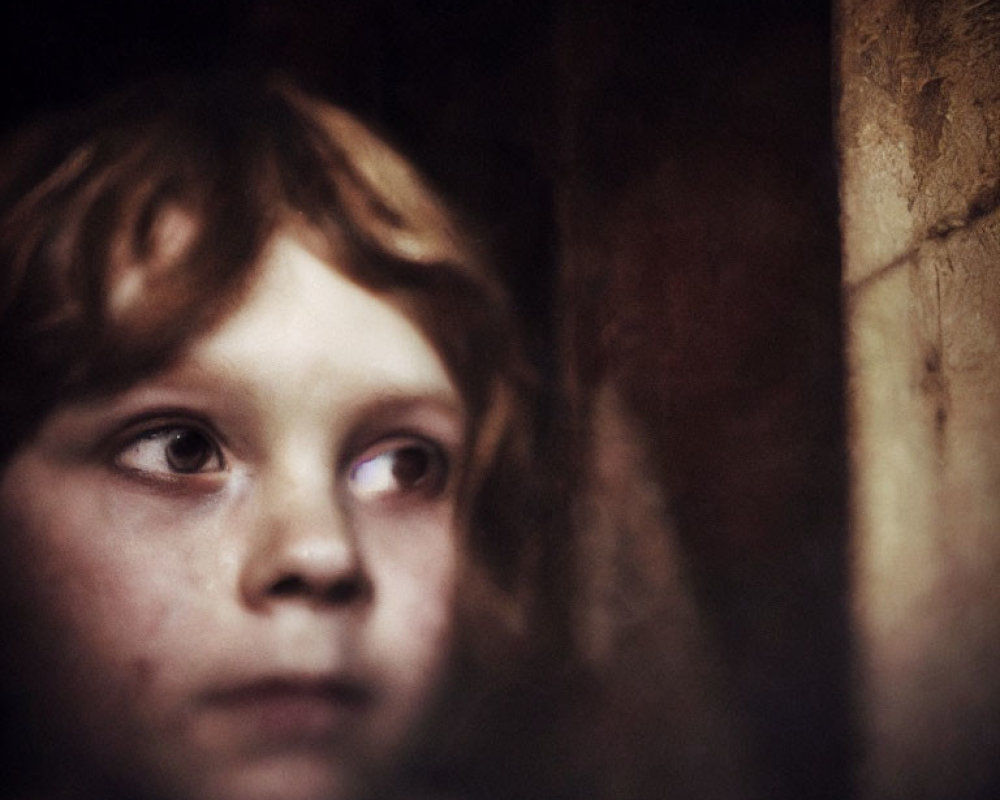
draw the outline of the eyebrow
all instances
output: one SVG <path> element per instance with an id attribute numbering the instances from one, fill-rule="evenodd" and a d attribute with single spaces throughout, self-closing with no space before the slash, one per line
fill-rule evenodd
<path id="1" fill-rule="evenodd" d="M 179 363 L 163 372 L 145 379 L 121 391 L 70 405 L 88 416 L 102 417 L 138 413 L 145 407 L 156 406 L 166 409 L 177 408 L 206 401 L 224 401 L 227 407 L 251 410 L 257 403 L 256 382 L 242 379 L 237 371 L 220 370 L 218 365 L 209 365 L 182 359 Z M 344 382 L 354 385 L 346 411 L 350 417 L 364 410 L 375 411 L 381 415 L 403 414 L 422 408 L 432 408 L 438 413 L 454 417 L 464 417 L 466 413 L 464 398 L 453 383 L 444 384 L 428 381 L 405 382 L 382 374 L 367 375 L 362 374 Z"/>
<path id="2" fill-rule="evenodd" d="M 220 377 L 217 370 L 185 367 L 138 383 L 119 392 L 78 404 L 83 409 L 96 411 L 102 407 L 117 412 L 132 406 L 143 406 L 151 402 L 165 407 L 193 402 L 189 398 L 203 398 L 250 407 L 256 404 L 255 382 L 233 377 Z M 372 380 L 348 380 L 356 389 L 349 393 L 349 406 L 377 406 L 389 413 L 402 413 L 421 407 L 431 407 L 443 413 L 460 416 L 465 414 L 465 405 L 461 393 L 451 386 L 445 387 L 433 383 L 386 381 L 383 376 L 373 376 Z M 162 403 L 146 395 L 166 395 Z"/>
<path id="3" fill-rule="evenodd" d="M 404 384 L 389 384 L 387 388 L 372 393 L 378 404 L 390 411 L 404 412 L 412 408 L 420 406 L 432 406 L 449 413 L 463 414 L 465 409 L 460 393 L 455 388 L 446 390 L 434 387 L 408 386 Z"/>

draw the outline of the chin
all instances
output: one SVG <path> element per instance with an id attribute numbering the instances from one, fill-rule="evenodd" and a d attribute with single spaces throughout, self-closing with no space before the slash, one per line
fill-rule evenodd
<path id="1" fill-rule="evenodd" d="M 316 754 L 282 754 L 262 758 L 251 764 L 243 764 L 222 771 L 188 793 L 192 800 L 356 800 L 367 793 L 359 770 L 337 762 L 333 757 Z"/>

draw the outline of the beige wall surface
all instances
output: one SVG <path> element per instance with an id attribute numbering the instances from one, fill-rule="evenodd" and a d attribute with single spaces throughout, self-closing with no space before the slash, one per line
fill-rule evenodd
<path id="1" fill-rule="evenodd" d="M 860 686 L 857 699 L 863 738 L 862 796 L 873 798 L 987 797 L 997 786 L 996 746 L 1000 735 L 1000 585 L 997 581 L 1000 546 L 1000 221 L 997 211 L 1000 170 L 1000 4 L 982 0 L 943 2 L 843 0 L 838 7 L 840 100 L 839 129 L 852 480 L 853 592 Z"/>

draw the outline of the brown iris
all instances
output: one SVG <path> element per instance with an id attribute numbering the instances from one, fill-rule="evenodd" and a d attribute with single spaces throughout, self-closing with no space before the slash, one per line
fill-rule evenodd
<path id="1" fill-rule="evenodd" d="M 166 461 L 172 470 L 179 473 L 193 473 L 202 469 L 215 454 L 214 447 L 205 435 L 196 430 L 190 429 L 179 429 L 170 433 L 165 449 Z"/>

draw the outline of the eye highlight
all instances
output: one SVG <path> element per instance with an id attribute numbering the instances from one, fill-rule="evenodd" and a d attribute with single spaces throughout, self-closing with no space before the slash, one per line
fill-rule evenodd
<path id="1" fill-rule="evenodd" d="M 193 425 L 169 424 L 159 426 L 142 432 L 117 452 L 114 458 L 114 465 L 127 470 L 154 476 L 179 476 L 222 472 L 226 467 L 219 444 L 210 434 Z"/>
<path id="2" fill-rule="evenodd" d="M 409 499 L 432 500 L 441 496 L 447 487 L 449 474 L 448 461 L 443 448 L 429 441 L 416 437 L 395 437 L 379 443 L 366 451 L 350 465 L 347 478 L 348 489 L 355 498 L 362 501 L 397 501 Z"/>

